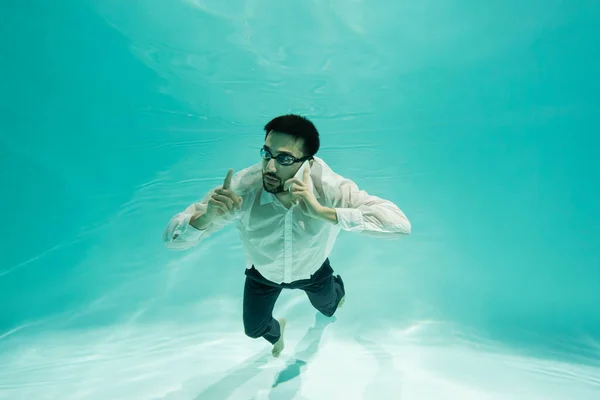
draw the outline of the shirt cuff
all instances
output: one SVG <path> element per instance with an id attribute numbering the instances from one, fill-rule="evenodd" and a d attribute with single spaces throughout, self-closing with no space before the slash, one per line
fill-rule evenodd
<path id="1" fill-rule="evenodd" d="M 338 220 L 338 223 L 341 229 L 346 231 L 359 232 L 364 230 L 364 222 L 362 213 L 360 210 L 352 208 L 335 208 Z"/>
<path id="2" fill-rule="evenodd" d="M 199 230 L 189 224 L 192 214 L 186 214 L 188 215 L 183 215 L 176 219 L 176 224 L 173 228 L 171 237 L 171 241 L 176 234 L 177 238 L 173 240 L 186 241 L 197 241 L 201 237 L 205 230 Z"/>

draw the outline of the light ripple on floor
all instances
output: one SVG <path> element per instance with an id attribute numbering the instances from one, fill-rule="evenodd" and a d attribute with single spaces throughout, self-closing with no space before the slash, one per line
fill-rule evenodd
<path id="1" fill-rule="evenodd" d="M 0 372 L 0 397 L 10 399 L 22 398 L 101 399 L 198 399 L 207 398 L 248 399 L 336 398 L 353 399 L 387 398 L 402 399 L 448 398 L 473 399 L 590 399 L 600 395 L 600 370 L 589 367 L 523 357 L 483 346 L 478 350 L 474 343 L 444 339 L 436 338 L 434 347 L 428 326 L 438 325 L 433 329 L 440 333 L 440 325 L 427 320 L 383 336 L 365 333 L 348 338 L 339 326 L 318 315 L 314 323 L 291 325 L 283 355 L 278 360 L 271 357 L 268 342 L 246 338 L 240 330 L 238 321 L 221 322 L 217 331 L 201 324 L 174 327 L 168 324 L 122 326 L 128 333 L 120 336 L 118 328 L 48 333 L 3 345 Z"/>

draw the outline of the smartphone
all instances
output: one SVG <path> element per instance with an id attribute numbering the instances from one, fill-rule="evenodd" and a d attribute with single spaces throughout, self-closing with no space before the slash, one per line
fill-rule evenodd
<path id="1" fill-rule="evenodd" d="M 294 176 L 294 178 L 296 178 L 302 181 L 303 181 L 304 175 L 304 170 L 308 168 L 309 170 L 309 177 L 308 182 L 309 190 L 312 191 L 313 189 L 313 183 L 311 178 L 310 177 L 310 164 L 309 160 L 305 160 Z M 290 185 L 287 181 L 284 185 L 284 190 L 289 190 Z"/>

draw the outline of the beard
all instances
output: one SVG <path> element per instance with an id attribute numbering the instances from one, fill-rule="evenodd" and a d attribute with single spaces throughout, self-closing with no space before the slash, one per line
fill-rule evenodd
<path id="1" fill-rule="evenodd" d="M 263 187 L 265 191 L 270 193 L 275 194 L 283 192 L 283 184 L 278 182 L 280 180 L 272 175 L 263 175 Z M 268 176 L 277 179 L 278 183 L 276 184 L 269 182 L 265 179 L 265 176 Z"/>

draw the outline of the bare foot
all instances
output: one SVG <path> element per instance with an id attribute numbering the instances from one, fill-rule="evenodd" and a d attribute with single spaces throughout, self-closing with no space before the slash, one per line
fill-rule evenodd
<path id="1" fill-rule="evenodd" d="M 282 318 L 278 319 L 280 326 L 280 339 L 275 343 L 273 347 L 272 354 L 275 357 L 279 357 L 279 356 L 284 348 L 284 330 L 287 322 L 285 318 Z"/>
<path id="2" fill-rule="evenodd" d="M 345 299 L 345 294 L 341 299 L 339 303 L 338 302 L 338 307 L 336 308 L 341 308 L 344 303 Z"/>

